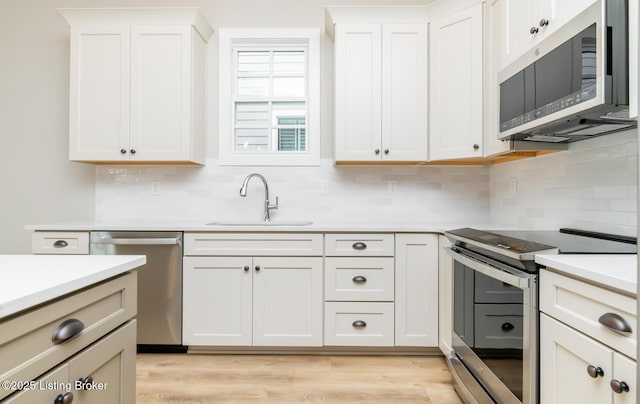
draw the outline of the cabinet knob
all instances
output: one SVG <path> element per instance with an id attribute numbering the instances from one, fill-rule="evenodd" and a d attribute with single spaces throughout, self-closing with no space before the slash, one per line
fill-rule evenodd
<path id="1" fill-rule="evenodd" d="M 377 156 L 378 155 L 380 154 L 380 149 L 375 149 L 374 152 Z"/>
<path id="2" fill-rule="evenodd" d="M 473 147 L 474 150 L 478 150 L 480 146 L 478 145 L 480 144 L 474 144 Z"/>
<path id="3" fill-rule="evenodd" d="M 91 384 L 93 384 L 94 380 L 92 376 L 91 375 L 87 376 L 88 377 L 78 379 L 78 383 L 80 384 L 80 389 L 85 390 L 87 390 L 91 388 Z"/>
<path id="4" fill-rule="evenodd" d="M 255 271 L 260 271 L 261 267 L 259 266 L 255 266 Z"/>
<path id="5" fill-rule="evenodd" d="M 355 283 L 366 283 L 367 281 L 366 277 L 358 275 L 359 276 L 356 276 L 351 280 Z"/>
<path id="6" fill-rule="evenodd" d="M 588 373 L 590 377 L 595 378 L 604 376 L 604 372 L 602 368 L 591 365 L 590 364 L 587 368 L 587 373 Z"/>
<path id="7" fill-rule="evenodd" d="M 131 149 L 130 152 L 132 155 L 136 154 L 136 150 L 135 149 Z"/>
<path id="8" fill-rule="evenodd" d="M 388 148 L 384 150 L 385 155 L 387 155 L 391 152 L 390 151 Z"/>
<path id="9" fill-rule="evenodd" d="M 127 152 L 127 150 L 125 149 L 121 149 L 120 152 L 122 154 L 126 154 Z"/>
<path id="10" fill-rule="evenodd" d="M 541 19 L 539 23 L 540 27 L 544 27 L 549 25 L 549 21 L 550 20 L 542 18 L 544 19 Z"/>
<path id="11" fill-rule="evenodd" d="M 619 381 L 615 379 L 614 379 L 610 381 L 610 386 L 613 391 L 618 394 L 621 394 L 625 392 L 629 392 L 629 387 L 627 383 L 623 381 Z"/>
<path id="12" fill-rule="evenodd" d="M 619 333 L 623 335 L 628 336 L 632 333 L 632 328 L 625 319 L 618 314 L 609 312 L 602 315 L 598 318 L 599 323 L 603 325 L 614 332 Z"/>
<path id="13" fill-rule="evenodd" d="M 68 392 L 63 395 L 64 394 L 60 394 L 54 399 L 54 404 L 71 404 L 73 401 L 73 394 L 72 392 Z"/>
<path id="14" fill-rule="evenodd" d="M 248 272 L 250 268 L 249 266 L 244 266 L 243 270 L 246 272 Z"/>
<path id="15" fill-rule="evenodd" d="M 538 33 L 539 30 L 538 27 L 532 26 L 529 31 L 531 35 L 533 35 L 537 33 Z"/>
<path id="16" fill-rule="evenodd" d="M 68 246 L 68 242 L 64 240 L 58 240 L 52 244 L 56 248 L 62 248 Z"/>
<path id="17" fill-rule="evenodd" d="M 352 326 L 356 328 L 363 328 L 367 326 L 366 322 L 361 320 L 357 320 L 352 323 Z"/>

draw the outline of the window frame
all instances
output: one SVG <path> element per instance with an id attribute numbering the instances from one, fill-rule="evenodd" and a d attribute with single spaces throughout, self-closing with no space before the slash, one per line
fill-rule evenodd
<path id="1" fill-rule="evenodd" d="M 219 33 L 218 131 L 218 156 L 220 165 L 267 166 L 320 166 L 320 30 L 295 28 L 289 29 L 268 29 L 220 28 Z M 262 47 L 266 50 L 279 50 L 285 47 L 297 47 L 304 46 L 306 51 L 306 128 L 305 133 L 306 151 L 277 151 L 243 152 L 234 150 L 234 125 L 235 103 L 239 100 L 235 93 L 236 66 L 236 52 L 239 47 L 248 49 Z M 272 103 L 281 101 L 274 98 L 268 100 L 270 111 Z M 281 100 L 287 102 L 286 96 Z"/>

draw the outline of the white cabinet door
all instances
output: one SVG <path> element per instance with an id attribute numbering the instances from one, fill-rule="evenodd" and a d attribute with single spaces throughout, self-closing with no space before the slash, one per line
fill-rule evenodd
<path id="1" fill-rule="evenodd" d="M 427 24 L 383 24 L 382 29 L 382 137 L 380 154 L 383 161 L 424 161 L 428 158 L 427 149 L 427 70 Z"/>
<path id="2" fill-rule="evenodd" d="M 483 5 L 478 5 L 440 19 L 430 23 L 430 75 L 429 79 L 430 107 L 429 120 L 430 160 L 439 160 L 472 157 L 482 157 L 483 129 Z"/>
<path id="3" fill-rule="evenodd" d="M 501 154 L 509 150 L 510 146 L 509 141 L 501 141 L 499 138 L 499 91 L 498 72 L 501 67 L 501 51 L 505 38 L 501 34 L 501 5 L 503 0 L 491 0 L 487 3 L 485 21 L 485 39 L 484 43 L 485 47 L 484 97 L 485 112 L 484 117 L 484 148 L 483 152 L 484 156 L 492 156 Z"/>
<path id="4" fill-rule="evenodd" d="M 614 392 L 613 397 L 613 404 L 636 404 L 636 396 L 637 392 L 636 387 L 636 376 L 637 374 L 636 361 L 629 358 L 618 353 L 614 353 L 614 372 L 612 376 L 607 378 L 611 380 L 611 387 Z M 613 384 L 620 385 L 622 388 L 626 383 L 627 389 L 617 390 L 619 391 L 613 390 Z"/>
<path id="5" fill-rule="evenodd" d="M 549 404 L 582 403 L 604 404 L 612 402 L 612 392 L 609 384 L 613 369 L 613 351 L 609 348 L 557 321 L 541 313 L 540 318 L 540 379 L 541 403 Z M 594 371 L 599 368 L 604 375 L 593 377 L 588 373 L 589 366 Z"/>
<path id="6" fill-rule="evenodd" d="M 71 160 L 105 160 L 120 161 L 129 159 L 129 91 L 130 69 L 130 26 L 109 26 L 93 27 L 81 26 L 71 28 L 70 71 L 70 138 L 69 155 Z"/>
<path id="7" fill-rule="evenodd" d="M 253 261 L 254 269 L 253 326 L 254 330 L 253 346 L 322 346 L 323 325 L 323 260 L 319 257 L 255 257 Z"/>
<path id="8" fill-rule="evenodd" d="M 251 257 L 185 257 L 183 263 L 183 344 L 188 345 L 227 345 L 248 346 L 252 345 L 252 276 L 253 270 Z"/>
<path id="9" fill-rule="evenodd" d="M 427 157 L 427 35 L 426 24 L 335 24 L 335 161 L 425 161 Z"/>
<path id="10" fill-rule="evenodd" d="M 340 161 L 371 161 L 380 159 L 381 124 L 380 120 L 382 104 L 381 85 L 381 74 L 382 47 L 381 43 L 382 29 L 381 24 L 337 24 L 335 30 L 335 137 L 335 160 Z"/>
<path id="11" fill-rule="evenodd" d="M 129 147 L 132 160 L 189 160 L 189 154 L 191 95 L 191 59 L 192 27 L 184 25 L 169 26 L 133 25 L 131 30 L 131 126 Z"/>
<path id="12" fill-rule="evenodd" d="M 438 236 L 433 234 L 396 234 L 396 258 L 395 329 L 395 346 L 430 346 L 434 347 L 438 345 Z"/>
<path id="13" fill-rule="evenodd" d="M 69 361 L 69 369 L 70 379 L 74 386 L 73 403 L 98 404 L 127 404 L 135 402 L 136 361 L 136 321 L 132 321 L 83 351 Z M 84 389 L 74 383 L 80 380 L 86 381 L 89 379 L 93 388 Z"/>

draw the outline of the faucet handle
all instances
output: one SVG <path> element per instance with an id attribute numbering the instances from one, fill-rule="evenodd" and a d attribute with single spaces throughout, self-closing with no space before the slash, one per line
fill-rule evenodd
<path id="1" fill-rule="evenodd" d="M 269 209 L 273 209 L 277 210 L 278 209 L 279 199 L 277 195 L 276 197 L 276 201 L 275 205 L 270 204 L 269 200 L 268 203 L 267 208 Z"/>

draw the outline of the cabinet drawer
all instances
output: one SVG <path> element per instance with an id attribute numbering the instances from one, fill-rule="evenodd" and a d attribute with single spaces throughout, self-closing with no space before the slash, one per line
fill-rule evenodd
<path id="1" fill-rule="evenodd" d="M 325 234 L 325 256 L 394 256 L 394 234 L 369 234 L 364 233 L 360 234 Z"/>
<path id="2" fill-rule="evenodd" d="M 32 254 L 89 254 L 89 232 L 34 232 L 32 235 Z"/>
<path id="3" fill-rule="evenodd" d="M 394 301 L 394 258 L 327 257 L 325 261 L 325 299 L 331 301 Z"/>
<path id="4" fill-rule="evenodd" d="M 65 297 L 34 310 L 19 314 L 4 321 L 0 325 L 3 331 L 0 335 L 0 380 L 32 380 L 39 376 L 125 322 L 135 316 L 137 308 L 136 272 L 133 272 Z M 73 319 L 80 320 L 85 328 L 74 337 L 56 344 L 52 340 L 53 335 L 63 322 Z M 0 390 L 0 399 L 11 391 Z"/>
<path id="5" fill-rule="evenodd" d="M 338 302 L 325 302 L 325 345 L 346 346 L 394 346 L 394 303 Z"/>
<path id="6" fill-rule="evenodd" d="M 540 274 L 540 310 L 551 316 L 636 360 L 637 333 L 636 328 L 637 315 L 636 300 L 628 296 L 547 270 L 542 270 Z M 608 313 L 612 313 L 621 317 L 632 327 L 632 332 L 628 335 L 620 334 L 611 330 L 599 322 L 599 318 Z"/>
<path id="7" fill-rule="evenodd" d="M 263 256 L 321 256 L 323 249 L 323 234 L 299 233 L 196 233 L 184 233 L 184 255 L 193 255 L 222 256 L 244 255 Z"/>
<path id="8" fill-rule="evenodd" d="M 507 348 L 522 349 L 523 345 L 523 312 L 522 305 L 505 304 L 475 304 L 474 328 L 475 332 L 474 346 L 478 348 L 493 348 L 502 349 Z"/>

